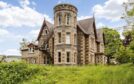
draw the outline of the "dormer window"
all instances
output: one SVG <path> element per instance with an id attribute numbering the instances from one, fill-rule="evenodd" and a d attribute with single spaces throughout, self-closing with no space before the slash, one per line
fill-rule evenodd
<path id="1" fill-rule="evenodd" d="M 46 36 L 48 33 L 48 31 L 46 29 L 45 32 Z"/>
<path id="2" fill-rule="evenodd" d="M 29 53 L 34 53 L 34 48 L 29 48 Z"/>

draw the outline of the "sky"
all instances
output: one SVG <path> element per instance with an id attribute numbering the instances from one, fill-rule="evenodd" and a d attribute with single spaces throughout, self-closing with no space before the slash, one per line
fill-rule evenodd
<path id="1" fill-rule="evenodd" d="M 126 2 L 126 0 L 0 0 L 0 54 L 5 55 L 21 55 L 20 52 L 19 47 L 20 49 L 20 43 L 24 37 L 26 39 L 29 41 L 33 41 L 36 40 L 44 18 L 50 22 L 53 23 L 53 7 L 58 4 L 61 3 L 69 3 L 77 7 L 78 11 L 78 14 L 77 19 L 79 20 L 89 18 L 95 16 L 96 24 L 97 28 L 102 28 L 100 27 L 107 26 L 116 29 L 117 29 L 125 25 L 126 25 L 125 21 L 120 18 L 122 15 L 124 11 L 122 5 L 123 2 Z"/>

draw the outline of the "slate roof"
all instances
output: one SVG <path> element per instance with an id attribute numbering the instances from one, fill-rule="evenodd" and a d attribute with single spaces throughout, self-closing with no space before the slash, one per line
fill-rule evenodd
<path id="1" fill-rule="evenodd" d="M 46 25 L 47 27 L 49 32 L 52 32 L 53 30 L 53 24 L 44 19 L 43 24 L 40 31 L 38 36 L 37 39 L 38 41 L 40 37 Z"/>
<path id="2" fill-rule="evenodd" d="M 98 42 L 103 43 L 104 42 L 103 35 L 103 29 L 97 29 L 97 40 Z"/>
<path id="3" fill-rule="evenodd" d="M 77 24 L 82 31 L 86 34 L 93 34 L 94 32 L 94 28 L 93 23 L 94 25 L 94 19 L 93 18 L 89 18 L 87 19 L 81 20 L 77 22 Z"/>
<path id="4" fill-rule="evenodd" d="M 89 35 L 90 34 L 95 34 L 96 37 L 97 33 L 96 35 L 96 29 L 95 25 L 94 18 L 90 18 L 86 19 L 77 21 L 77 25 L 84 33 L 85 34 Z M 53 34 L 53 28 L 54 30 L 53 25 L 53 24 L 45 20 L 44 20 L 43 24 L 39 33 L 37 40 L 39 40 L 40 37 L 43 31 L 45 25 L 46 27 L 47 25 L 48 30 L 49 30 L 51 36 L 49 37 L 53 36 L 51 34 Z"/>

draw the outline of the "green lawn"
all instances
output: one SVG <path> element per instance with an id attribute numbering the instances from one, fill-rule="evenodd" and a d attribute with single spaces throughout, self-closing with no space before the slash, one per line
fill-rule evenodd
<path id="1" fill-rule="evenodd" d="M 25 65 L 25 67 L 20 67 L 23 68 L 25 68 L 24 71 L 26 70 L 28 73 L 26 79 L 24 76 L 23 79 L 25 79 L 17 82 L 15 83 L 17 84 L 134 84 L 134 65 L 132 64 L 117 65 L 115 66 L 100 65 L 94 66 L 96 65 L 82 66 L 51 66 L 39 65 L 35 65 L 24 64 L 23 66 Z M 23 71 L 23 69 L 21 69 L 22 71 L 20 72 L 24 73 L 23 75 L 25 75 L 25 73 Z M 29 71 L 34 73 L 29 75 Z M 9 73 L 8 77 L 9 76 L 14 73 Z M 23 64 L 20 65 L 19 62 L 17 66 L 20 66 Z M 17 74 L 21 74 L 19 71 Z M 5 64 L 8 65 L 8 64 L 9 63 Z M 12 65 L 12 63 L 9 64 Z M 13 77 L 12 80 L 14 80 Z M 4 83 L 7 84 L 9 83 Z M 1 82 L 0 84 L 2 84 Z M 1 72 L 1 69 L 0 71 Z M 1 73 L 0 74 L 1 76 Z"/>

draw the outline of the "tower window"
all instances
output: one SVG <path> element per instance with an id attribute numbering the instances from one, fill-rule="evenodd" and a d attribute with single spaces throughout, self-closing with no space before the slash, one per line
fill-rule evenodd
<path id="1" fill-rule="evenodd" d="M 58 52 L 58 62 L 61 62 L 61 52 Z"/>
<path id="2" fill-rule="evenodd" d="M 70 33 L 68 31 L 66 34 L 66 44 L 70 44 Z"/>
<path id="3" fill-rule="evenodd" d="M 61 21 L 62 17 L 60 14 L 58 19 L 59 21 L 59 25 L 61 25 L 61 24 L 62 19 Z"/>
<path id="4" fill-rule="evenodd" d="M 58 42 L 61 43 L 61 33 L 59 31 L 58 36 Z"/>
<path id="5" fill-rule="evenodd" d="M 70 14 L 67 14 L 67 24 L 71 23 L 70 22 Z"/>
<path id="6" fill-rule="evenodd" d="M 67 52 L 67 62 L 70 62 L 70 52 Z"/>

